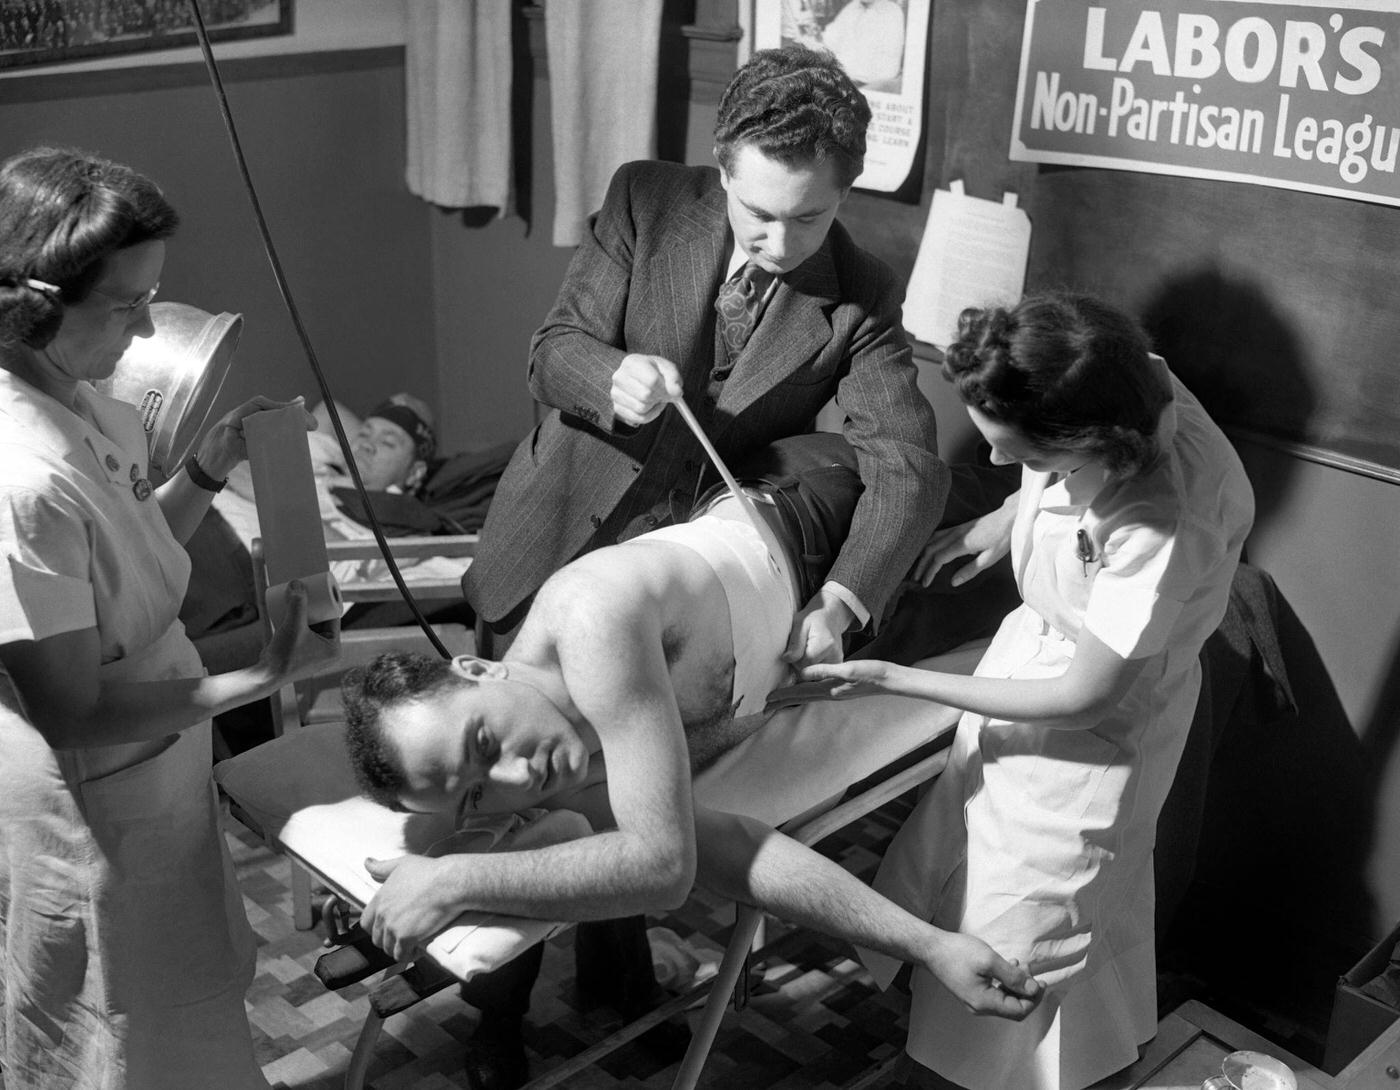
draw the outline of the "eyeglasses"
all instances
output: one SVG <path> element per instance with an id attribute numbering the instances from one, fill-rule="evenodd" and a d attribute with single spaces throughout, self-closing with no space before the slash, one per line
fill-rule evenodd
<path id="1" fill-rule="evenodd" d="M 95 288 L 90 290 L 94 293 L 122 305 L 116 308 L 117 312 L 130 315 L 135 313 L 152 303 L 161 285 L 157 284 L 133 300 L 125 300 Z"/>

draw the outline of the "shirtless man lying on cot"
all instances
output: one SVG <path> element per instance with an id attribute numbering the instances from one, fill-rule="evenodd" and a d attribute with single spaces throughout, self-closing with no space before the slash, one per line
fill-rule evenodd
<path id="1" fill-rule="evenodd" d="M 416 811 L 493 812 L 541 805 L 582 811 L 597 833 L 548 847 L 503 853 L 370 861 L 370 873 L 385 883 L 363 912 L 362 927 L 394 958 L 408 957 L 465 909 L 575 921 L 670 910 L 682 904 L 694 883 L 787 920 L 925 967 L 972 1010 L 1020 1019 L 1037 1005 L 1040 983 L 972 936 L 942 931 L 904 912 L 835 863 L 758 822 L 693 804 L 690 775 L 758 726 L 767 692 L 789 678 L 781 657 L 801 595 L 804 572 L 790 545 L 793 531 L 773 504 L 756 503 L 767 525 L 761 535 L 731 495 L 684 523 L 583 555 L 542 586 L 518 635 L 500 662 L 465 656 L 449 661 L 395 652 L 348 676 L 345 686 L 352 763 L 367 795 L 391 807 Z M 860 486 L 851 474 L 845 487 L 852 504 Z"/>

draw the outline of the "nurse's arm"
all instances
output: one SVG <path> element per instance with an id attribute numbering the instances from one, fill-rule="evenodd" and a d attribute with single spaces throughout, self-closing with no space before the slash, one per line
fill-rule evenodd
<path id="1" fill-rule="evenodd" d="M 923 670 L 875 660 L 859 660 L 838 665 L 816 665 L 801 671 L 804 680 L 829 680 L 834 684 L 830 696 L 841 698 L 878 693 L 892 693 L 925 698 L 991 718 L 1029 722 L 1056 729 L 1084 729 L 1093 726 L 1118 705 L 1143 668 L 1145 658 L 1125 659 L 1086 629 L 1081 632 L 1072 661 L 1064 673 L 1056 677 L 1031 679 L 970 676 Z"/>
<path id="2" fill-rule="evenodd" d="M 297 589 L 288 594 L 289 613 L 254 666 L 217 675 L 194 678 L 139 681 L 104 680 L 100 674 L 101 648 L 96 627 L 72 631 L 36 640 L 13 642 L 0 647 L 0 660 L 18 687 L 31 721 L 53 748 L 80 748 L 155 740 L 192 726 L 208 718 L 272 694 L 282 685 L 325 669 L 338 655 L 338 638 L 322 636 L 305 626 L 305 592 Z"/>

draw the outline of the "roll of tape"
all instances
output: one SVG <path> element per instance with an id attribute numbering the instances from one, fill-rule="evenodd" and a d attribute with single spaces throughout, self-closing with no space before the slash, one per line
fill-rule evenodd
<path id="1" fill-rule="evenodd" d="M 343 599 L 336 579 L 328 570 L 299 578 L 307 592 L 307 623 L 311 625 L 340 619 L 345 609 Z M 286 614 L 288 590 L 292 581 L 271 585 L 265 593 L 270 616 L 275 626 L 281 623 Z"/>

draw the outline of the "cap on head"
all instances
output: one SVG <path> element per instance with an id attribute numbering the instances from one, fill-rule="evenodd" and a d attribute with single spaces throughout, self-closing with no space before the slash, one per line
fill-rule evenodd
<path id="1" fill-rule="evenodd" d="M 396 398 L 388 399 L 370 411 L 367 416 L 388 420 L 402 428 L 413 441 L 416 458 L 426 462 L 433 457 L 436 442 L 433 427 L 418 408 Z"/>

